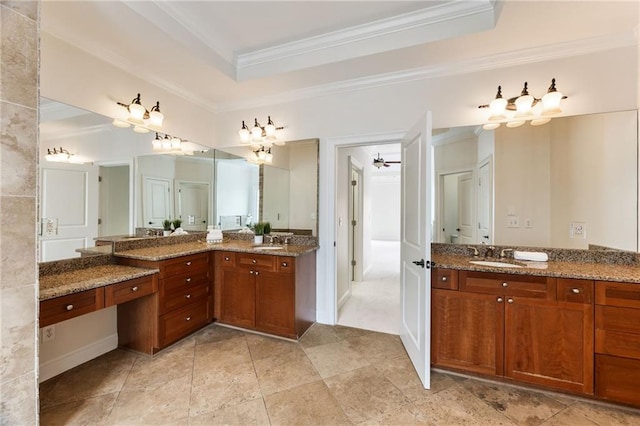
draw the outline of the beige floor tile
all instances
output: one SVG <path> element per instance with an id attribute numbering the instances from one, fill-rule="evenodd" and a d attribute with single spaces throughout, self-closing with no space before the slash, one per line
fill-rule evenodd
<path id="1" fill-rule="evenodd" d="M 251 362 L 251 356 L 245 338 L 242 337 L 211 343 L 197 345 L 195 351 L 194 370 L 194 374 L 199 374 L 203 371 L 205 371 L 211 366 L 231 365 L 236 364 Z"/>
<path id="2" fill-rule="evenodd" d="M 266 396 L 265 401 L 272 425 L 345 425 L 352 424 L 323 381 L 317 381 Z"/>
<path id="3" fill-rule="evenodd" d="M 539 392 L 531 391 L 519 388 L 475 381 L 467 381 L 464 385 L 465 389 L 516 423 L 531 426 L 539 425 L 554 415 L 566 408 L 566 405 L 551 398 Z"/>
<path id="4" fill-rule="evenodd" d="M 320 377 L 310 361 L 303 351 L 298 352 L 293 352 L 278 356 L 271 357 L 255 361 L 254 364 L 255 369 L 263 396 L 289 389 L 307 383 L 319 380 Z"/>
<path id="5" fill-rule="evenodd" d="M 396 358 L 403 356 L 406 357 L 406 352 L 400 340 L 399 336 L 383 333 L 371 332 L 361 336 L 353 337 L 347 339 L 353 348 L 359 352 L 366 359 L 372 364 L 383 363 L 389 359 Z"/>
<path id="6" fill-rule="evenodd" d="M 316 323 L 311 326 L 299 341 L 300 345 L 304 348 L 307 348 L 324 344 L 337 342 L 343 339 L 336 333 L 336 332 L 332 326 Z"/>
<path id="7" fill-rule="evenodd" d="M 195 346 L 192 344 L 184 344 L 170 348 L 166 352 L 162 352 L 153 358 L 141 356 L 136 360 L 130 373 L 127 378 L 123 388 L 126 392 L 148 388 L 157 386 L 174 379 L 185 378 L 191 379 L 193 367 Z"/>
<path id="8" fill-rule="evenodd" d="M 206 372 L 202 372 L 194 377 L 190 403 L 190 416 L 195 416 L 209 412 L 213 412 L 225 407 L 236 405 L 252 400 L 261 399 L 262 396 L 252 362 L 215 366 L 209 366 Z"/>
<path id="9" fill-rule="evenodd" d="M 82 400 L 92 397 L 117 392 L 121 390 L 138 356 L 122 350 L 114 350 L 97 358 L 72 369 L 55 378 L 56 383 L 48 393 L 41 396 L 40 403 L 42 409 L 55 405 Z"/>
<path id="10" fill-rule="evenodd" d="M 464 389 L 466 383 L 458 384 L 440 392 L 431 395 L 426 399 L 420 402 L 415 403 L 417 408 L 428 414 L 430 419 L 434 424 L 441 425 L 463 425 L 468 426 L 479 425 L 513 425 L 517 424 L 512 421 Z"/>
<path id="11" fill-rule="evenodd" d="M 359 424 L 363 426 L 367 425 L 391 425 L 395 426 L 400 425 L 404 426 L 417 425 L 434 425 L 433 421 L 430 421 L 429 416 L 424 412 L 413 404 L 408 404 L 375 417 Z"/>
<path id="12" fill-rule="evenodd" d="M 306 353 L 321 377 L 325 378 L 357 369 L 366 366 L 370 365 L 359 352 L 353 349 L 348 341 L 344 340 L 338 342 L 315 346 L 305 349 Z"/>
<path id="13" fill-rule="evenodd" d="M 150 387 L 141 390 L 121 391 L 107 420 L 108 425 L 170 425 L 188 424 L 190 394 L 191 390 L 191 377 L 175 379 L 161 385 Z"/>
<path id="14" fill-rule="evenodd" d="M 359 423 L 395 410 L 399 407 L 408 404 L 409 400 L 388 380 L 380 375 L 379 371 L 370 366 L 324 379 L 327 385 L 334 396 L 352 422 Z"/>
<path id="15" fill-rule="evenodd" d="M 631 426 L 640 424 L 640 410 L 627 409 L 597 404 L 591 404 L 584 402 L 578 402 L 564 410 L 544 423 L 544 425 L 565 426 L 582 425 L 619 426 Z"/>
<path id="16" fill-rule="evenodd" d="M 281 339 L 269 337 L 257 334 L 247 333 L 246 338 L 249 349 L 251 353 L 251 357 L 254 361 L 270 357 L 293 352 L 300 352 L 300 345 L 295 342 L 292 342 Z"/>
<path id="17" fill-rule="evenodd" d="M 218 325 L 214 323 L 206 327 L 195 333 L 194 337 L 197 345 L 201 344 L 217 342 L 231 339 L 244 337 L 245 333 L 243 331 Z"/>
<path id="18" fill-rule="evenodd" d="M 221 425 L 235 425 L 239 426 L 260 425 L 270 425 L 269 417 L 262 398 L 259 398 L 236 405 L 226 407 L 215 411 L 202 414 L 191 417 L 189 421 L 189 425 L 198 426 Z"/>
<path id="19" fill-rule="evenodd" d="M 117 392 L 86 399 L 63 404 L 41 410 L 40 415 L 40 423 L 42 426 L 73 425 L 104 425 L 118 395 Z"/>

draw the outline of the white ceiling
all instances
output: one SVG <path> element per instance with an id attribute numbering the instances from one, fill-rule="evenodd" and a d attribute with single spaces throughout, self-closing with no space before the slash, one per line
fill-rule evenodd
<path id="1" fill-rule="evenodd" d="M 70 1 L 44 0 L 41 10 L 42 31 L 214 111 L 237 109 L 252 104 L 277 102 L 285 93 L 303 97 L 370 84 L 388 84 L 416 76 L 464 72 L 465 67 L 490 68 L 561 55 L 568 49 L 587 52 L 637 42 L 638 1 L 504 1 L 484 0 L 462 1 L 132 1 Z"/>

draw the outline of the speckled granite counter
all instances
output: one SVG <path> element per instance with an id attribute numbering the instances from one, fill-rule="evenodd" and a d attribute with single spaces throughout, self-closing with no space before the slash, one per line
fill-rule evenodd
<path id="1" fill-rule="evenodd" d="M 58 297 L 91 289 L 105 286 L 136 278 L 151 275 L 160 271 L 156 269 L 147 269 L 120 265 L 106 264 L 86 268 L 62 272 L 55 274 L 40 276 L 39 283 L 40 290 L 39 295 L 40 301 L 51 299 Z"/>
<path id="2" fill-rule="evenodd" d="M 640 267 L 636 265 L 600 263 L 553 261 L 545 262 L 523 262 L 510 259 L 505 261 L 522 266 L 521 268 L 514 268 L 494 267 L 471 264 L 470 260 L 480 260 L 503 261 L 498 259 L 484 259 L 480 257 L 472 257 L 453 254 L 433 253 L 432 260 L 436 267 L 475 271 L 505 273 L 525 275 L 547 276 L 565 278 L 597 280 L 636 283 L 640 283 Z"/>
<path id="3" fill-rule="evenodd" d="M 222 243 L 208 244 L 206 242 L 196 241 L 183 243 L 158 246 L 153 246 L 128 250 L 117 251 L 113 254 L 117 257 L 153 261 L 159 261 L 182 256 L 211 251 L 229 251 L 280 256 L 291 256 L 296 257 L 317 250 L 317 246 L 293 245 L 281 245 L 282 249 L 273 250 L 267 249 L 261 249 L 258 247 L 268 247 L 268 245 L 255 246 L 252 241 L 234 240 L 230 240 Z"/>

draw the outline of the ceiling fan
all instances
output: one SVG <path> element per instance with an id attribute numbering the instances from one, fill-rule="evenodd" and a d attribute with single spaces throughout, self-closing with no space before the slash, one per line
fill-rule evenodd
<path id="1" fill-rule="evenodd" d="M 384 166 L 385 167 L 389 167 L 391 163 L 392 164 L 399 164 L 402 162 L 400 161 L 386 161 L 381 157 L 379 153 L 378 154 L 377 158 L 374 158 L 373 161 L 372 165 L 378 169 Z"/>

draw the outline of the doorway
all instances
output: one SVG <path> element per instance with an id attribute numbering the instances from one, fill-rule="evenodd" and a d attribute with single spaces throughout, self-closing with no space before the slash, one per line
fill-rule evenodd
<path id="1" fill-rule="evenodd" d="M 99 168 L 99 203 L 98 236 L 102 237 L 109 236 L 132 234 L 130 183 L 130 168 L 129 164 L 119 165 L 101 165 Z"/>
<path id="2" fill-rule="evenodd" d="M 393 143 L 384 145 L 374 144 L 339 148 L 337 154 L 338 161 L 337 178 L 339 185 L 337 197 L 338 211 L 346 213 L 343 221 L 339 212 L 338 223 L 338 282 L 339 300 L 337 324 L 399 335 L 400 313 L 400 189 L 401 185 L 400 144 Z M 383 157 L 388 164 L 374 167 L 373 158 Z M 345 258 L 341 256 L 341 249 L 346 240 Z"/>

